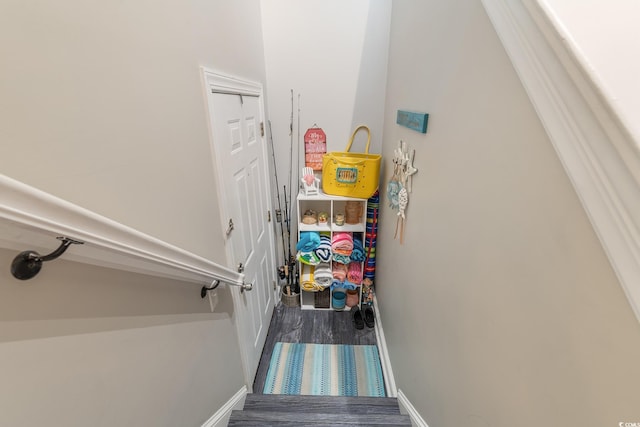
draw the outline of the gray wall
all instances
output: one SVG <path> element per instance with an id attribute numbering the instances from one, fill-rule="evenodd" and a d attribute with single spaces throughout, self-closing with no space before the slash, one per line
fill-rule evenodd
<path id="1" fill-rule="evenodd" d="M 214 164 L 210 147 L 200 65 L 249 80 L 264 82 L 264 59 L 259 0 L 205 2 L 142 1 L 104 2 L 71 0 L 63 3 L 7 1 L 0 6 L 0 142 L 0 172 L 219 263 L 226 264 L 217 200 Z M 199 298 L 199 286 L 59 261 L 47 265 L 42 275 L 27 283 L 18 283 L 3 267 L 0 271 L 0 363 L 4 377 L 0 386 L 0 426 L 199 426 L 244 385 L 230 294 L 221 289 L 216 313 L 210 313 L 208 302 Z M 0 250 L 0 265 L 8 266 L 15 252 Z"/>
<path id="2" fill-rule="evenodd" d="M 222 261 L 224 257 L 212 155 L 210 147 L 200 65 L 249 80 L 264 82 L 264 60 L 259 1 L 210 2 L 134 1 L 110 3 L 72 0 L 61 5 L 43 1 L 28 3 L 9 1 L 0 6 L 0 27 L 2 67 L 0 83 L 0 136 L 3 146 L 0 162 L 0 172 L 197 254 Z"/>
<path id="3" fill-rule="evenodd" d="M 195 285 L 89 266 L 60 259 L 47 264 L 39 275 L 28 282 L 19 282 L 9 274 L 8 268 L 0 268 L 0 363 L 3 379 L 0 385 L 0 425 L 21 427 L 52 426 L 59 427 L 110 426 L 200 426 L 243 386 L 243 377 L 233 317 L 233 308 L 228 290 L 219 291 L 220 302 L 215 313 L 210 313 L 208 301 L 200 299 L 199 288 Z M 14 251 L 0 250 L 0 265 L 8 266 L 15 255 Z"/>
<path id="4" fill-rule="evenodd" d="M 416 173 L 409 202 L 404 245 L 393 239 L 396 217 L 383 196 L 378 245 L 377 293 L 396 383 L 430 426 L 606 426 L 640 419 L 637 385 L 640 381 L 640 328 L 577 197 L 479 1 L 408 1 L 393 3 L 383 152 L 386 180 L 390 177 L 392 152 L 400 138 L 416 149 Z M 428 134 L 423 135 L 395 125 L 396 109 L 411 109 L 430 113 Z"/>

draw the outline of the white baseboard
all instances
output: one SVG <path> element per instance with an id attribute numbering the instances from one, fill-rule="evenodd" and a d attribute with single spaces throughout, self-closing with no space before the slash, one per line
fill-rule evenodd
<path id="1" fill-rule="evenodd" d="M 244 386 L 233 396 L 209 419 L 201 427 L 227 427 L 229 419 L 233 410 L 239 410 L 243 408 L 246 396 L 248 392 L 247 387 Z"/>
<path id="2" fill-rule="evenodd" d="M 398 403 L 401 409 L 401 413 L 409 415 L 413 426 L 418 427 L 428 427 L 428 425 L 421 416 L 402 391 L 398 389 L 397 394 Z"/>
<path id="3" fill-rule="evenodd" d="M 389 356 L 381 319 L 380 312 L 378 308 L 377 299 L 374 294 L 373 303 L 375 315 L 375 328 L 376 338 L 386 389 L 388 397 L 396 397 L 397 393 L 397 389 Z"/>

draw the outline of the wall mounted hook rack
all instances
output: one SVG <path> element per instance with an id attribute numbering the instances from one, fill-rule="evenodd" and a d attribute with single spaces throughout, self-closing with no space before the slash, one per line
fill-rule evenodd
<path id="1" fill-rule="evenodd" d="M 57 237 L 57 239 L 62 241 L 59 247 L 54 251 L 49 254 L 42 256 L 37 252 L 32 250 L 23 251 L 15 257 L 11 265 L 11 272 L 14 277 L 20 280 L 27 280 L 32 278 L 38 274 L 42 267 L 43 262 L 54 260 L 63 254 L 71 244 L 84 244 L 84 242 L 72 239 L 64 236 Z"/>

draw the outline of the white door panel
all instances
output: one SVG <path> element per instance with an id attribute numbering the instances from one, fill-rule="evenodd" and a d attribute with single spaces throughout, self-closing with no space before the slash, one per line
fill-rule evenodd
<path id="1" fill-rule="evenodd" d="M 251 383 L 255 374 L 265 340 L 274 305 L 274 294 L 272 290 L 276 270 L 274 262 L 272 228 L 269 223 L 270 198 L 269 181 L 267 173 L 267 152 L 264 140 L 259 131 L 261 118 L 260 97 L 218 93 L 209 93 L 212 136 L 215 155 L 219 157 L 217 164 L 222 169 L 218 175 L 221 182 L 221 201 L 224 205 L 220 210 L 233 221 L 234 227 L 227 239 L 230 262 L 235 269 L 240 263 L 244 266 L 245 282 L 253 283 L 253 291 L 241 293 L 234 288 L 234 314 L 238 319 L 240 339 L 247 378 Z"/>

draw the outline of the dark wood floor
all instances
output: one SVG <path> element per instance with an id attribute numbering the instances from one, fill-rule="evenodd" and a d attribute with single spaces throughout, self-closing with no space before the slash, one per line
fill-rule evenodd
<path id="1" fill-rule="evenodd" d="M 366 327 L 361 330 L 356 330 L 352 322 L 352 312 L 341 312 L 330 310 L 303 310 L 299 307 L 288 307 L 280 303 L 274 310 L 264 348 L 254 382 L 254 393 L 261 394 L 263 390 L 272 351 L 276 342 L 303 343 L 329 344 L 376 345 L 375 329 Z"/>

